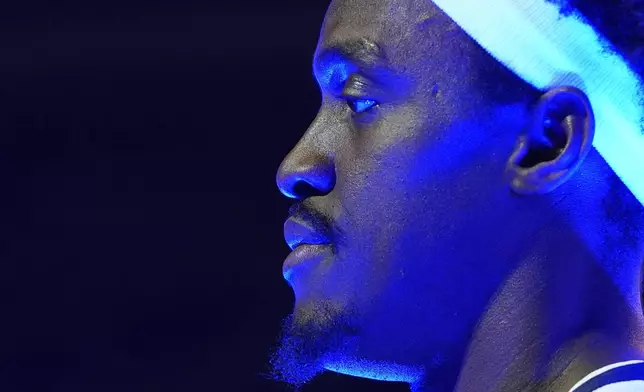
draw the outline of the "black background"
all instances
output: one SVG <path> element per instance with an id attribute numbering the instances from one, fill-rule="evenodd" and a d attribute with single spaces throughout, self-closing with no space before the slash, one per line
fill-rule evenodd
<path id="1" fill-rule="evenodd" d="M 286 386 L 263 379 L 268 350 L 275 342 L 280 320 L 292 310 L 293 294 L 281 277 L 281 263 L 288 253 L 281 231 L 290 201 L 280 195 L 273 180 L 278 165 L 314 117 L 320 98 L 309 65 L 328 1 L 247 1 L 223 3 L 192 0 L 111 0 L 44 3 L 29 0 L 0 6 L 0 134 L 1 224 L 0 302 L 0 391 L 122 392 L 133 391 L 285 391 Z M 325 374 L 302 391 L 403 391 L 404 385 L 384 384 Z"/>

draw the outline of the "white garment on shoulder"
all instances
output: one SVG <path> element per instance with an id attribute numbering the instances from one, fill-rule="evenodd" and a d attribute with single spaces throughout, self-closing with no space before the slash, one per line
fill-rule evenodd
<path id="1" fill-rule="evenodd" d="M 603 386 L 595 390 L 595 392 L 644 392 L 644 381 L 640 380 L 630 381 L 620 382 Z"/>
<path id="2" fill-rule="evenodd" d="M 630 381 L 623 381 L 603 386 L 595 390 L 595 392 L 644 392 L 644 381 L 640 380 L 634 380 Z M 613 369 L 620 367 L 644 362 L 641 360 L 632 360 L 608 365 L 592 372 L 577 383 L 569 392 L 574 392 L 579 388 L 591 380 Z"/>

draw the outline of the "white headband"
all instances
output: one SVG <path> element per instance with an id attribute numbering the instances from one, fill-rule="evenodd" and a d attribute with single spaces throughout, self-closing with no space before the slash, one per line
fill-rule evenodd
<path id="1" fill-rule="evenodd" d="M 432 0 L 436 5 L 494 57 L 527 82 L 542 90 L 565 85 L 577 87 L 587 94 L 594 110 L 596 127 L 593 145 L 633 194 L 644 204 L 644 150 L 642 81 L 621 56 L 609 49 L 608 42 L 576 12 L 563 17 L 558 6 L 545 0 Z"/>

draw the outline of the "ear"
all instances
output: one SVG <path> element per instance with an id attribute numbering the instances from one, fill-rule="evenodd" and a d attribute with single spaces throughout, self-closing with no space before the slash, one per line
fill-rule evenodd
<path id="1" fill-rule="evenodd" d="M 595 128 L 594 114 L 588 98 L 584 92 L 574 87 L 558 87 L 543 94 L 530 114 L 529 125 L 526 133 L 521 136 L 514 151 L 507 164 L 506 169 L 511 189 L 520 195 L 543 194 L 552 191 L 565 182 L 574 174 L 592 148 Z"/>

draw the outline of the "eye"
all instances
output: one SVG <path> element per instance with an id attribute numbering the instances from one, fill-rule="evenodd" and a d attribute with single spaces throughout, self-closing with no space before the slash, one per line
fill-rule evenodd
<path id="1" fill-rule="evenodd" d="M 366 99 L 347 99 L 347 103 L 353 112 L 357 113 L 361 113 L 366 111 L 372 108 L 377 105 L 377 101 Z"/>

